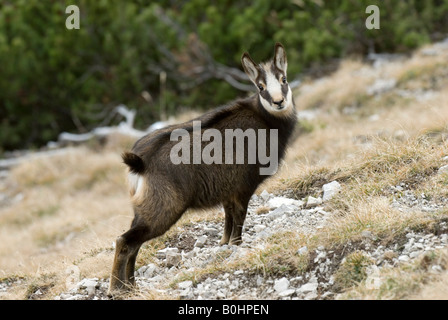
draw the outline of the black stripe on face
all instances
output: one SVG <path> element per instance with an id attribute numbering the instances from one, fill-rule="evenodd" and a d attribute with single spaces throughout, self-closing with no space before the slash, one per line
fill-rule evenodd
<path id="1" fill-rule="evenodd" d="M 289 86 L 287 82 L 285 83 L 284 84 L 282 80 L 284 76 L 285 77 L 287 76 L 281 70 L 276 67 L 274 63 L 272 63 L 270 69 L 270 70 L 275 77 L 279 82 L 281 86 L 281 90 L 283 98 L 286 99 L 289 88 Z"/>
<path id="2" fill-rule="evenodd" d="M 260 92 L 260 95 L 267 101 L 271 104 L 272 104 L 272 98 L 269 92 L 267 91 L 269 90 L 264 90 Z"/>
<path id="3" fill-rule="evenodd" d="M 289 88 L 289 87 L 288 83 L 283 84 L 282 82 L 281 87 L 281 89 L 283 97 L 286 99 Z"/>
<path id="4" fill-rule="evenodd" d="M 260 72 L 258 78 L 256 79 L 257 83 L 257 84 L 261 84 L 264 85 L 264 90 L 260 91 L 259 94 L 266 100 L 271 104 L 272 104 L 272 98 L 266 87 L 267 83 L 266 82 L 266 70 L 265 70 L 262 68 L 260 68 Z"/>

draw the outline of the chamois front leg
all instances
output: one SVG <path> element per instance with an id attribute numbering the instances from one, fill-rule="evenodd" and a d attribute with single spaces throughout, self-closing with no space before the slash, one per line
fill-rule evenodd
<path id="1" fill-rule="evenodd" d="M 229 244 L 228 243 L 230 239 L 233 227 L 233 215 L 232 211 L 233 209 L 233 205 L 234 204 L 230 203 L 228 204 L 224 204 L 225 217 L 224 232 L 222 238 L 220 242 L 220 246 L 221 245 Z"/>
<path id="2" fill-rule="evenodd" d="M 233 214 L 233 225 L 231 234 L 229 242 L 230 245 L 240 245 L 242 242 L 242 232 L 245 219 L 247 212 L 248 202 L 248 198 L 243 200 L 237 201 L 234 203 L 232 212 Z"/>

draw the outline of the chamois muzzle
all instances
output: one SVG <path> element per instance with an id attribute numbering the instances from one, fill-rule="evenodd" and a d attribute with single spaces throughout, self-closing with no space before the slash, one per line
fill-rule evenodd
<path id="1" fill-rule="evenodd" d="M 280 110 L 284 108 L 284 105 L 281 104 L 284 102 L 284 99 L 282 99 L 278 101 L 273 101 L 273 103 L 277 105 L 277 109 Z"/>

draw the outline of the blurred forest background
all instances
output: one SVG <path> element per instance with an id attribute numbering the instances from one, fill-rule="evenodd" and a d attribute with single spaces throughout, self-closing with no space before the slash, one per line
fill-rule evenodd
<path id="1" fill-rule="evenodd" d="M 256 1 L 234 0 L 214 1 L 198 0 L 184 1 L 178 0 L 78 1 L 48 0 L 0 0 L 0 151 L 39 147 L 54 139 L 63 131 L 78 133 L 86 132 L 99 125 L 108 125 L 119 120 L 111 116 L 113 109 L 120 103 L 137 110 L 136 127 L 145 128 L 153 122 L 187 109 L 205 110 L 247 94 L 251 87 L 240 67 L 240 56 L 247 50 L 257 62 L 272 56 L 274 42 L 281 41 L 288 51 L 290 81 L 302 75 L 322 73 L 322 67 L 337 62 L 339 58 L 350 56 L 364 57 L 369 52 L 405 53 L 426 43 L 437 40 L 446 35 L 448 24 L 448 0 L 409 1 L 387 0 L 264 0 Z M 365 26 L 366 6 L 379 5 L 381 19 L 380 30 L 368 30 Z M 68 30 L 65 26 L 67 5 L 76 4 L 80 10 L 80 30 Z"/>

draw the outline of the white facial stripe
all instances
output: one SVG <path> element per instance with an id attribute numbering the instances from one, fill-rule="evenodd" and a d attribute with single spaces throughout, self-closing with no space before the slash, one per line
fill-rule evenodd
<path id="1" fill-rule="evenodd" d="M 278 101 L 282 99 L 282 96 L 281 85 L 279 81 L 271 72 L 267 71 L 266 74 L 266 89 L 269 93 L 271 96 L 273 101 Z"/>
<path id="2" fill-rule="evenodd" d="M 261 104 L 262 104 L 264 108 L 268 111 L 276 111 L 272 107 L 269 102 L 260 95 L 259 97 L 260 97 Z"/>

